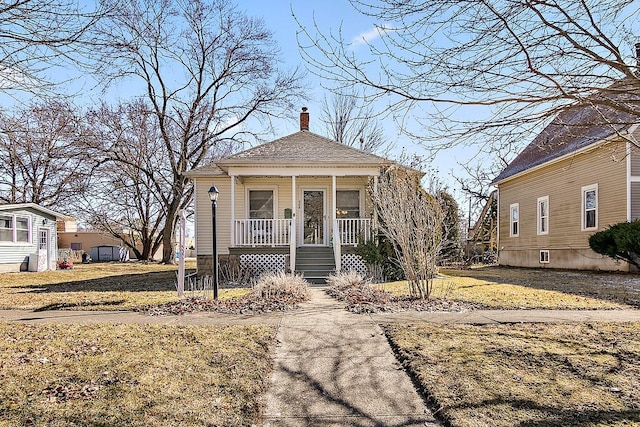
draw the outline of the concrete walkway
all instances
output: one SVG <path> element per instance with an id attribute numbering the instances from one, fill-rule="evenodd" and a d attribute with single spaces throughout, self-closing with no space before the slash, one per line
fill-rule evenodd
<path id="1" fill-rule="evenodd" d="M 439 425 L 425 405 L 409 378 L 398 363 L 380 327 L 370 317 L 352 314 L 344 310 L 344 305 L 327 296 L 322 289 L 313 288 L 311 302 L 301 309 L 283 316 L 277 336 L 278 344 L 275 356 L 275 366 L 266 400 L 265 426 L 434 426 Z"/>

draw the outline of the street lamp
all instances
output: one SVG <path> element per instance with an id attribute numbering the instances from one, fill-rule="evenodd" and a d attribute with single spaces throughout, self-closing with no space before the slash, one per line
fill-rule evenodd
<path id="1" fill-rule="evenodd" d="M 218 300 L 218 262 L 217 251 L 216 216 L 217 198 L 218 200 L 219 191 L 213 183 L 208 192 L 209 197 L 212 203 L 212 234 L 213 240 L 212 239 L 213 250 L 213 262 L 212 266 L 213 272 L 213 282 L 214 300 Z"/>

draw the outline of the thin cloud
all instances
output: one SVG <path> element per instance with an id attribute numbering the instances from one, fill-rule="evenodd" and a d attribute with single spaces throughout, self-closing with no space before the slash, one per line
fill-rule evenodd
<path id="1" fill-rule="evenodd" d="M 375 27 L 354 37 L 351 42 L 353 47 L 355 47 L 368 44 L 385 34 L 390 29 L 384 26 L 375 26 Z"/>

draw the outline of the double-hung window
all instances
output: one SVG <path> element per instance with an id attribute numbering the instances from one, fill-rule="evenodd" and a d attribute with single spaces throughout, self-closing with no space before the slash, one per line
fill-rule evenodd
<path id="1" fill-rule="evenodd" d="M 274 219 L 274 190 L 249 190 L 248 194 L 249 202 L 249 219 Z"/>
<path id="2" fill-rule="evenodd" d="M 336 190 L 336 210 L 337 208 L 336 217 L 339 218 L 360 218 L 360 190 Z"/>
<path id="3" fill-rule="evenodd" d="M 549 230 L 549 196 L 545 196 L 537 199 L 537 234 L 540 235 L 548 234 Z"/>
<path id="4" fill-rule="evenodd" d="M 0 242 L 23 243 L 30 243 L 30 222 L 28 217 L 23 217 L 15 215 L 3 214 L 0 217 Z"/>
<path id="5" fill-rule="evenodd" d="M 519 233 L 519 204 L 515 203 L 510 205 L 510 231 L 509 233 L 510 237 L 518 237 Z"/>
<path id="6" fill-rule="evenodd" d="M 583 187 L 582 188 L 581 230 L 594 230 L 598 228 L 598 184 L 595 184 Z"/>

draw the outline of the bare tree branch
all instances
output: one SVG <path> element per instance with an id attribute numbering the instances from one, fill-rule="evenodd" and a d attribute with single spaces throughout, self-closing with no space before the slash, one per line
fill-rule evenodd
<path id="1" fill-rule="evenodd" d="M 127 2 L 105 0 L 104 5 L 116 12 L 98 26 L 98 37 L 101 41 L 101 53 L 104 59 L 102 72 L 107 81 L 114 83 L 128 77 L 144 83 L 146 100 L 159 132 L 163 162 L 159 167 L 141 166 L 146 177 L 162 176 L 152 180 L 156 196 L 162 200 L 166 217 L 163 231 L 163 262 L 173 262 L 173 242 L 178 212 L 191 204 L 193 188 L 183 174 L 235 149 L 239 143 L 258 138 L 258 132 L 248 132 L 246 124 L 251 121 L 251 129 L 257 129 L 254 120 L 271 127 L 271 119 L 295 111 L 293 103 L 305 98 L 299 69 L 286 72 L 278 68 L 280 55 L 272 35 L 261 20 L 251 18 L 239 11 L 228 0 L 196 1 L 176 0 L 135 0 Z M 127 159 L 117 158 L 118 163 L 129 164 Z"/>

